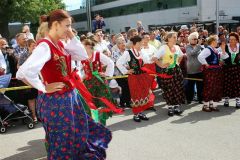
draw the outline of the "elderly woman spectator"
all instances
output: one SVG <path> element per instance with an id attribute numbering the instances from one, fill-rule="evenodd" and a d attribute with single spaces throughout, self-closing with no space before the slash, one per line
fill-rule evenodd
<path id="1" fill-rule="evenodd" d="M 198 79 L 202 79 L 201 63 L 197 60 L 199 59 L 197 58 L 200 53 L 202 48 L 201 45 L 202 42 L 201 39 L 198 39 L 198 35 L 199 36 L 197 32 L 194 32 L 190 34 L 188 38 L 189 42 L 190 43 L 186 46 L 187 64 L 187 77 L 190 78 Z M 203 82 L 201 81 L 192 80 L 188 80 L 186 92 L 187 103 L 190 104 L 193 99 L 194 95 L 194 90 L 196 84 L 197 87 L 197 95 L 199 103 L 202 103 L 202 96 Z"/>
<path id="2" fill-rule="evenodd" d="M 128 108 L 132 107 L 130 105 L 131 100 L 129 88 L 128 83 L 128 79 L 126 78 L 118 78 L 116 80 L 118 84 L 122 89 L 122 93 L 120 97 L 120 106 L 123 108 Z M 122 75 L 121 71 L 117 68 L 116 63 L 118 59 L 122 56 L 126 49 L 126 43 L 124 37 L 118 37 L 116 40 L 116 44 L 117 50 L 113 51 L 112 56 L 112 60 L 114 61 L 115 65 L 114 72 L 114 76 L 120 76 Z M 128 67 L 127 63 L 126 66 Z"/>

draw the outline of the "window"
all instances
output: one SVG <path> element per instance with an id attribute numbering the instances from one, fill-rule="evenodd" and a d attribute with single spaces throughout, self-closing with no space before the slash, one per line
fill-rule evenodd
<path id="1" fill-rule="evenodd" d="M 197 5 L 197 0 L 151 0 L 149 1 L 141 2 L 124 6 L 116 7 L 99 11 L 95 11 L 93 15 L 97 14 L 97 13 L 106 18 L 109 17 L 113 17 L 122 15 L 126 15 L 139 13 L 153 11 L 167 9 L 175 8 L 179 8 L 184 7 Z"/>
<path id="2" fill-rule="evenodd" d="M 81 13 L 83 14 L 77 14 L 72 16 L 75 22 L 87 21 L 87 17 L 86 13 Z"/>
<path id="3" fill-rule="evenodd" d="M 98 5 L 111 2 L 113 1 L 117 1 L 115 0 L 91 0 L 91 4 L 92 6 L 97 5 Z"/>
<path id="4" fill-rule="evenodd" d="M 154 11 L 161 10 L 169 9 L 174 8 L 179 8 L 184 7 L 193 6 L 197 5 L 197 0 L 149 0 L 151 1 L 140 2 L 133 4 L 117 7 L 92 12 L 92 16 L 99 14 L 105 18 L 109 17 L 113 17 L 127 15 L 141 13 Z M 78 21 L 78 20 L 82 21 L 86 21 L 86 14 L 79 14 L 74 16 L 75 21 L 79 22 Z M 106 3 L 114 0 L 95 0 L 95 4 L 100 3 Z"/>

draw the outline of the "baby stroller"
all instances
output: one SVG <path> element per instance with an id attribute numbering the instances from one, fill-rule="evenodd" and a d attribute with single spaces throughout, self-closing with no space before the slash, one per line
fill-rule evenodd
<path id="1" fill-rule="evenodd" d="M 11 78 L 11 74 L 7 74 L 9 75 L 4 75 L 0 76 L 0 122 L 1 126 L 0 131 L 1 133 L 5 133 L 8 125 L 12 120 L 22 119 L 23 122 L 26 123 L 28 128 L 30 129 L 34 128 L 34 123 L 30 113 L 27 106 L 20 104 L 16 104 L 9 98 L 4 94 L 4 91 L 1 91 L 1 88 L 7 88 L 10 82 Z"/>

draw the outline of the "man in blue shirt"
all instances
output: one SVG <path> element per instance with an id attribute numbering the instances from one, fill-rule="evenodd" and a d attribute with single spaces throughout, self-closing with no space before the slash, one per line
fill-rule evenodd
<path id="1" fill-rule="evenodd" d="M 93 21 L 93 33 L 98 29 L 103 29 L 104 26 L 106 26 L 104 21 L 103 18 L 104 17 L 101 17 L 98 13 L 97 15 L 96 13 L 95 18 Z"/>

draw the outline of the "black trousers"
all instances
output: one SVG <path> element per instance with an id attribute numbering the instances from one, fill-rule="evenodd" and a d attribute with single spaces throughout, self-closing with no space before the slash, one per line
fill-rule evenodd
<path id="1" fill-rule="evenodd" d="M 195 84 L 197 88 L 197 93 L 198 101 L 202 101 L 203 99 L 203 81 L 189 80 L 188 81 L 186 91 L 186 97 L 188 102 L 191 102 L 193 100 L 194 94 Z M 187 74 L 188 78 L 204 79 L 203 78 L 203 74 L 201 73 L 197 73 L 195 74 Z"/>
<path id="2" fill-rule="evenodd" d="M 128 79 L 126 78 L 120 78 L 116 79 L 116 80 L 118 84 L 122 89 L 122 93 L 120 99 L 120 105 L 123 107 L 130 107 L 131 98 L 130 93 L 128 82 Z"/>

